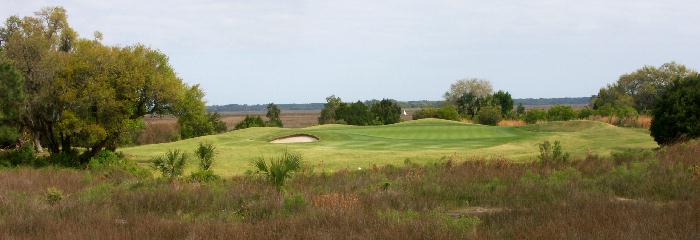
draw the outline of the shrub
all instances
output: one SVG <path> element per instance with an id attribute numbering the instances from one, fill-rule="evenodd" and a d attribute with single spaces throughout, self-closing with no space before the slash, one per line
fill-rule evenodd
<path id="1" fill-rule="evenodd" d="M 382 125 L 398 123 L 400 121 L 401 109 L 396 101 L 388 99 L 384 99 L 379 102 L 372 105 L 370 110 L 376 118 Z"/>
<path id="2" fill-rule="evenodd" d="M 427 118 L 434 118 L 458 121 L 460 118 L 459 114 L 454 106 L 448 105 L 442 107 L 438 109 L 430 107 L 421 109 L 413 113 L 413 119 L 415 120 Z"/>
<path id="3" fill-rule="evenodd" d="M 302 194 L 294 194 L 289 196 L 285 196 L 283 202 L 283 209 L 288 213 L 292 213 L 297 212 L 301 210 L 305 207 L 307 206 L 307 202 Z"/>
<path id="4" fill-rule="evenodd" d="M 552 121 L 566 121 L 574 119 L 577 117 L 576 111 L 571 107 L 569 106 L 560 105 L 556 105 L 547 110 L 547 120 Z"/>
<path id="5" fill-rule="evenodd" d="M 161 172 L 162 176 L 171 179 L 181 176 L 184 170 L 188 156 L 184 153 L 177 149 L 175 150 L 170 150 L 163 156 L 156 157 L 153 161 L 153 167 L 160 172 Z"/>
<path id="6" fill-rule="evenodd" d="M 63 152 L 52 154 L 50 155 L 49 160 L 51 164 L 64 167 L 75 168 L 79 167 L 81 165 L 79 160 L 78 159 L 78 153 L 74 151 L 66 151 L 68 152 Z"/>
<path id="7" fill-rule="evenodd" d="M 216 148 L 212 145 L 214 144 L 206 143 L 199 143 L 199 147 L 195 150 L 195 154 L 200 161 L 200 162 L 199 166 L 201 170 L 209 170 L 211 167 L 213 163 L 213 159 L 216 153 L 215 150 Z"/>
<path id="8" fill-rule="evenodd" d="M 543 110 L 539 109 L 532 109 L 528 111 L 527 111 L 525 115 L 525 122 L 529 124 L 534 124 L 538 122 L 539 121 L 545 120 L 546 118 L 547 113 Z"/>
<path id="9" fill-rule="evenodd" d="M 437 110 L 437 117 L 441 119 L 457 121 L 461 120 L 460 119 L 459 113 L 455 107 L 451 105 L 446 105 Z"/>
<path id="10" fill-rule="evenodd" d="M 489 107 L 484 107 L 479 110 L 477 118 L 480 124 L 496 126 L 501 120 L 501 111 L 499 107 L 487 106 Z"/>
<path id="11" fill-rule="evenodd" d="M 246 115 L 246 116 L 243 121 L 239 122 L 241 123 L 236 124 L 235 128 L 236 130 L 241 129 L 243 129 L 253 127 L 265 127 L 266 125 L 262 118 L 259 116 L 252 116 Z"/>
<path id="12" fill-rule="evenodd" d="M 696 75 L 690 77 L 674 80 L 670 85 L 657 99 L 653 105 L 653 119 L 651 125 L 650 131 L 656 142 L 662 145 L 667 145 L 676 142 L 694 138 L 700 136 L 700 76 Z"/>
<path id="13" fill-rule="evenodd" d="M 263 174 L 270 183 L 274 185 L 279 189 L 283 187 L 286 181 L 293 173 L 302 169 L 302 155 L 286 152 L 279 157 L 272 159 L 268 163 L 264 158 L 260 158 L 253 162 L 253 166 L 258 174 Z"/>
<path id="14" fill-rule="evenodd" d="M 57 203 L 63 199 L 63 191 L 62 191 L 59 189 L 51 187 L 52 188 L 48 188 L 45 194 L 45 199 L 48 204 L 53 205 Z"/>
<path id="15" fill-rule="evenodd" d="M 5 152 L 0 152 L 0 166 L 11 167 L 21 165 L 34 165 L 36 158 L 33 145 L 31 144 L 23 144 L 20 148 L 12 150 Z"/>
<path id="16" fill-rule="evenodd" d="M 583 108 L 584 109 L 579 110 L 578 114 L 578 118 L 581 119 L 586 119 L 593 115 L 594 111 L 587 107 Z"/>
<path id="17" fill-rule="evenodd" d="M 141 167 L 137 166 L 135 162 L 129 161 L 118 154 L 108 150 L 103 150 L 90 159 L 88 163 L 88 168 L 92 170 L 100 171 L 104 173 L 108 176 L 112 176 L 116 174 L 124 176 L 122 173 L 126 172 L 134 176 L 141 178 L 145 178 L 151 176 L 152 172 L 148 170 Z"/>
<path id="18" fill-rule="evenodd" d="M 189 176 L 189 180 L 193 182 L 211 182 L 218 181 L 222 178 L 217 175 L 212 172 L 214 171 L 208 170 L 200 170 L 194 172 Z"/>
<path id="19" fill-rule="evenodd" d="M 415 120 L 427 118 L 439 118 L 438 116 L 437 109 L 432 107 L 427 107 L 429 108 L 423 108 L 413 113 L 413 119 Z"/>
<path id="20" fill-rule="evenodd" d="M 569 153 L 563 152 L 561 145 L 559 141 L 554 141 L 553 146 L 549 141 L 545 141 L 538 145 L 540 154 L 538 157 L 543 163 L 555 162 L 556 163 L 562 163 L 567 162 L 570 156 Z"/>
<path id="21" fill-rule="evenodd" d="M 347 124 L 352 125 L 363 126 L 370 125 L 374 123 L 374 117 L 372 113 L 366 105 L 360 101 L 350 104 L 340 104 L 337 109 L 335 114 L 336 118 L 336 121 L 340 120 L 344 120 Z"/>

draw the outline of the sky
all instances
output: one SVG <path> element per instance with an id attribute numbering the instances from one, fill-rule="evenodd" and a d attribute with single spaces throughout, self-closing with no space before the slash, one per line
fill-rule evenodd
<path id="1" fill-rule="evenodd" d="M 180 77 L 189 84 L 200 84 L 206 93 L 208 104 L 308 103 L 325 101 L 325 97 L 334 94 L 346 101 L 388 98 L 400 100 L 438 100 L 455 80 L 466 78 L 481 78 L 491 81 L 494 88 L 508 91 L 516 98 L 580 97 L 593 95 L 602 87 L 617 80 L 618 76 L 646 65 L 658 66 L 672 60 L 697 70 L 700 65 L 700 1 L 694 0 L 526 0 L 461 1 L 453 0 L 344 0 L 254 0 L 172 0 L 164 1 L 130 0 L 108 1 L 81 0 L 59 1 L 27 0 L 0 0 L 0 16 L 3 20 L 12 15 L 27 16 L 45 6 L 63 6 L 68 12 L 70 25 L 83 37 L 92 38 L 94 30 L 103 32 L 105 44 L 124 46 L 140 43 L 160 50 L 170 57 L 170 62 Z"/>

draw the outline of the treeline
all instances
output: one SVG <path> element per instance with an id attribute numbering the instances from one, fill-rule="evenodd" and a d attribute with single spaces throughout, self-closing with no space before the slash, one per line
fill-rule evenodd
<path id="1" fill-rule="evenodd" d="M 521 104 L 527 106 L 536 106 L 559 105 L 586 105 L 590 103 L 592 97 L 566 97 L 562 98 L 532 98 L 518 99 L 514 99 L 514 104 Z"/>
<path id="2" fill-rule="evenodd" d="M 339 97 L 333 95 L 326 98 L 327 102 L 321 112 L 319 119 L 319 124 L 345 124 L 362 126 L 371 125 L 381 125 L 397 123 L 400 121 L 401 112 L 401 108 L 395 100 L 385 99 L 367 104 L 361 101 L 350 103 L 343 102 Z"/>
<path id="3" fill-rule="evenodd" d="M 207 113 L 203 92 L 198 85 L 187 85 L 175 74 L 166 55 L 159 51 L 139 44 L 131 46 L 109 46 L 102 43 L 102 34 L 97 31 L 92 39 L 82 38 L 70 27 L 65 9 L 59 7 L 49 7 L 26 17 L 10 16 L 0 28 L 0 137 L 0 145 L 6 148 L 18 146 L 24 149 L 34 148 L 41 152 L 45 146 L 51 154 L 51 161 L 65 161 L 83 165 L 104 149 L 113 150 L 120 146 L 131 144 L 145 126 L 144 115 L 172 115 L 177 117 L 181 138 L 189 138 L 223 131 L 227 128 L 216 113 Z"/>
<path id="4" fill-rule="evenodd" d="M 540 106 L 563 105 L 581 105 L 590 103 L 591 97 L 568 97 L 564 98 L 540 98 L 536 99 L 532 98 L 520 99 L 513 99 L 515 104 L 522 104 L 526 106 Z M 266 111 L 266 104 L 254 104 L 250 105 L 246 104 L 228 104 L 226 105 L 217 105 L 207 106 L 207 110 L 211 112 L 262 112 Z M 445 101 L 439 100 L 435 101 L 427 100 L 421 100 L 419 101 L 396 101 L 399 106 L 404 109 L 417 108 L 425 108 L 429 107 L 438 108 L 444 105 Z M 304 104 L 278 104 L 277 106 L 282 110 L 320 110 L 324 108 L 325 103 L 306 103 Z M 370 105 L 381 100 L 374 99 L 362 102 L 366 105 Z"/>

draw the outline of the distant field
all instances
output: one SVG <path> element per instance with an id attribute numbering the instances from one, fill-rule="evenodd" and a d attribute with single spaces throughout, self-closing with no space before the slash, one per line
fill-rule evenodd
<path id="1" fill-rule="evenodd" d="M 191 152 L 199 142 L 209 142 L 216 145 L 218 152 L 214 169 L 216 173 L 223 175 L 233 175 L 240 174 L 251 168 L 249 163 L 256 158 L 263 156 L 269 157 L 278 155 L 286 150 L 302 153 L 306 161 L 318 170 L 335 170 L 345 168 L 365 168 L 373 165 L 400 164 L 407 159 L 419 163 L 427 163 L 437 161 L 444 157 L 453 157 L 457 159 L 482 158 L 506 158 L 518 161 L 536 160 L 537 144 L 545 140 L 560 140 L 565 150 L 570 152 L 575 156 L 583 156 L 589 153 L 607 155 L 612 151 L 633 148 L 643 148 L 648 149 L 658 147 L 645 129 L 621 128 L 595 121 L 580 121 L 554 122 L 516 127 L 503 126 L 495 127 L 433 119 L 425 119 L 384 126 L 370 126 L 364 127 L 340 125 L 326 125 L 295 129 L 281 128 L 252 128 L 175 142 L 140 146 L 120 149 L 130 158 L 142 163 L 148 162 L 152 157 L 163 154 L 169 149 L 179 149 Z M 280 137 L 300 133 L 308 134 L 320 137 L 321 141 L 310 143 L 282 144 L 270 144 L 270 140 Z M 195 164 L 189 164 L 194 169 Z"/>

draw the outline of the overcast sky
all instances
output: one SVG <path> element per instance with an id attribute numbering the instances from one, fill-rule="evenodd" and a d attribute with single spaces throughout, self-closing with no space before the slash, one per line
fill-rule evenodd
<path id="1" fill-rule="evenodd" d="M 127 45 L 142 43 L 167 53 L 178 75 L 190 84 L 199 83 L 207 93 L 208 104 L 249 103 L 294 103 L 323 102 L 326 96 L 334 94 L 348 100 L 387 98 L 402 100 L 439 100 L 454 80 L 470 77 L 484 78 L 491 81 L 496 89 L 508 90 L 515 98 L 576 97 L 594 95 L 600 87 L 613 82 L 622 74 L 646 65 L 659 65 L 673 60 L 695 69 L 700 65 L 700 1 L 694 0 L 553 0 L 471 1 L 443 0 L 418 1 L 402 0 L 352 0 L 340 1 L 318 0 L 297 1 L 291 0 L 150 1 L 140 0 L 101 1 L 87 0 L 61 1 L 21 0 L 0 0 L 0 16 L 4 19 L 11 15 L 27 16 L 44 6 L 62 5 L 67 9 L 70 22 L 82 37 L 91 37 L 95 30 L 101 31 L 107 44 Z"/>

